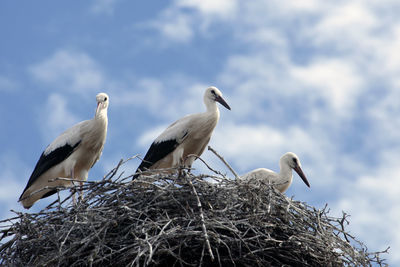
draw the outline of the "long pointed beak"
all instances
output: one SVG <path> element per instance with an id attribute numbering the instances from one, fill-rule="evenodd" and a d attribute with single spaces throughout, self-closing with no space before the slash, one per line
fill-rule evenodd
<path id="1" fill-rule="evenodd" d="M 97 104 L 96 113 L 94 114 L 98 114 L 100 107 L 101 103 L 99 101 Z"/>
<path id="2" fill-rule="evenodd" d="M 310 187 L 310 185 L 300 166 L 296 166 L 294 169 L 298 174 L 305 184 L 309 187 Z"/>
<path id="3" fill-rule="evenodd" d="M 229 110 L 231 110 L 230 106 L 226 103 L 226 102 L 221 96 L 217 96 L 215 100 L 221 104 L 222 105 Z"/>

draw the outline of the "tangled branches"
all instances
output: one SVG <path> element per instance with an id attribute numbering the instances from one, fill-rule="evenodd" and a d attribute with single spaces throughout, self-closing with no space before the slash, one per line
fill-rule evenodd
<path id="1" fill-rule="evenodd" d="M 341 218 L 329 217 L 327 207 L 320 210 L 303 203 L 289 199 L 266 184 L 254 184 L 227 179 L 222 175 L 201 175 L 195 176 L 189 173 L 181 176 L 152 173 L 141 176 L 132 182 L 130 177 L 115 176 L 121 163 L 102 180 L 97 182 L 89 182 L 84 185 L 85 198 L 74 205 L 69 205 L 70 197 L 62 202 L 57 201 L 41 212 L 32 214 L 18 213 L 16 217 L 8 220 L 9 225 L 0 231 L 0 264 L 15 266 L 103 266 L 107 265 L 120 266 L 280 266 L 358 266 L 385 265 L 380 256 L 382 252 L 369 253 L 366 247 L 345 231 L 346 215 Z"/>

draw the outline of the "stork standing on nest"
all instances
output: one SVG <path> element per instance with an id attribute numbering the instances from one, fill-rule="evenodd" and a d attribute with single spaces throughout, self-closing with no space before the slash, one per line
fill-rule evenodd
<path id="1" fill-rule="evenodd" d="M 58 191 L 53 187 L 60 186 L 67 187 L 73 185 L 73 181 L 63 180 L 58 180 L 55 178 L 69 178 L 74 180 L 87 181 L 89 171 L 98 160 L 102 153 L 106 138 L 108 121 L 107 110 L 109 103 L 109 98 L 107 94 L 103 93 L 99 93 L 96 97 L 97 103 L 97 107 L 95 115 L 93 119 L 80 122 L 64 132 L 53 141 L 44 151 L 40 157 L 19 200 L 22 204 L 24 208 L 29 209 L 37 200 L 50 196 Z"/>
<path id="2" fill-rule="evenodd" d="M 163 132 L 157 137 L 148 150 L 133 179 L 134 179 L 143 171 L 147 169 L 159 169 L 176 167 L 182 164 L 186 167 L 190 168 L 196 157 L 190 157 L 190 155 L 200 156 L 209 142 L 213 131 L 216 126 L 220 116 L 219 109 L 216 102 L 218 102 L 230 111 L 230 107 L 222 97 L 222 93 L 214 86 L 207 88 L 204 94 L 204 103 L 206 107 L 206 111 L 202 113 L 190 114 L 174 122 Z"/>
<path id="3" fill-rule="evenodd" d="M 263 168 L 256 169 L 246 174 L 241 177 L 242 180 L 255 181 L 265 180 L 270 182 L 277 190 L 283 193 L 288 189 L 292 182 L 293 178 L 292 169 L 296 171 L 305 184 L 310 187 L 309 183 L 301 168 L 301 164 L 299 159 L 297 155 L 291 152 L 286 152 L 280 159 L 280 172 L 276 173 L 271 170 Z"/>

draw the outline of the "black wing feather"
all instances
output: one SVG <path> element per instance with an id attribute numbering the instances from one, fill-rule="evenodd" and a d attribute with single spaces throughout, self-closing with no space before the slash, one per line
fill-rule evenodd
<path id="1" fill-rule="evenodd" d="M 44 152 L 43 152 L 36 165 L 25 188 L 22 193 L 20 199 L 24 193 L 41 175 L 54 166 L 58 164 L 70 156 L 75 150 L 81 142 L 81 140 L 74 145 L 67 144 L 63 146 L 59 147 L 55 149 L 47 155 L 44 155 Z M 55 193 L 57 191 L 51 191 L 42 197 L 46 197 L 50 195 Z"/>
<path id="2" fill-rule="evenodd" d="M 41 197 L 42 199 L 50 196 L 58 192 L 56 191 L 58 190 L 52 190 L 48 192 Z"/>
<path id="3" fill-rule="evenodd" d="M 151 145 L 139 167 L 137 168 L 136 172 L 141 171 L 143 171 L 149 168 L 155 163 L 163 158 L 173 151 L 179 144 L 175 139 L 173 139 L 155 143 L 154 141 L 152 145 Z"/>

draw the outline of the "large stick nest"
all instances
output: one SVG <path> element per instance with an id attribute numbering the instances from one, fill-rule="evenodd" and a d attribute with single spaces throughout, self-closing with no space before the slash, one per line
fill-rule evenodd
<path id="1" fill-rule="evenodd" d="M 71 195 L 62 201 L 57 200 L 44 210 L 33 214 L 16 212 L 17 216 L 4 221 L 0 239 L 0 264 L 12 266 L 103 266 L 107 265 L 124 266 L 284 266 L 385 266 L 379 252 L 369 253 L 364 245 L 345 231 L 344 227 L 348 222 L 344 212 L 342 219 L 329 216 L 327 207 L 317 209 L 301 202 L 290 199 L 275 190 L 269 184 L 234 181 L 220 174 L 195 176 L 191 174 L 177 175 L 150 174 L 141 176 L 132 182 L 130 176 L 116 175 L 121 163 L 99 182 L 88 182 L 83 186 L 84 198 L 75 205 L 71 205 Z"/>

